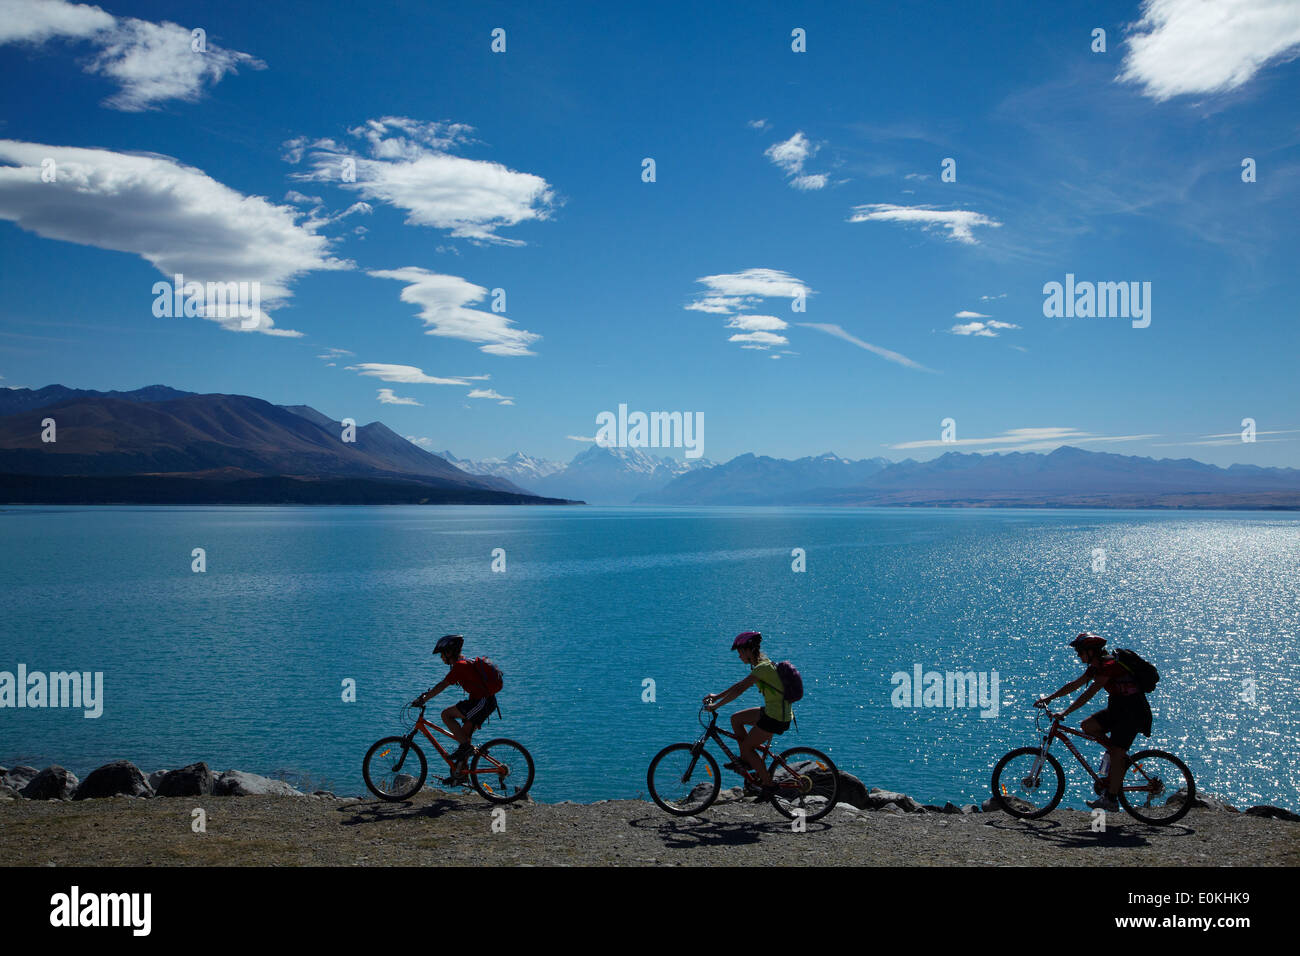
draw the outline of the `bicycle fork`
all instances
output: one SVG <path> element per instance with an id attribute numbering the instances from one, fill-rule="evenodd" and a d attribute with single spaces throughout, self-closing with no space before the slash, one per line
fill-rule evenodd
<path id="1" fill-rule="evenodd" d="M 691 754 L 691 758 L 681 778 L 681 783 L 684 784 L 688 783 L 693 774 L 693 772 L 706 743 L 706 738 L 702 738 L 692 747 Z"/>
<path id="2" fill-rule="evenodd" d="M 1039 785 L 1041 773 L 1051 741 L 1051 734 L 1046 734 L 1043 738 L 1042 745 L 1028 775 L 1022 782 L 1028 789 L 1036 789 Z"/>

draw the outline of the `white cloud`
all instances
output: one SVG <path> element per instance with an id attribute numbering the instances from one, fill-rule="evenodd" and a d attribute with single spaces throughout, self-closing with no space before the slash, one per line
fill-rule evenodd
<path id="1" fill-rule="evenodd" d="M 980 319 L 989 318 L 989 316 L 971 311 L 963 310 L 954 314 L 954 318 L 963 319 Z"/>
<path id="2" fill-rule="evenodd" d="M 852 335 L 836 324 L 809 323 L 796 323 L 799 325 L 816 329 L 825 333 L 841 339 L 890 361 L 913 369 L 929 372 L 933 370 L 922 365 L 899 353 L 870 344 Z"/>
<path id="3" fill-rule="evenodd" d="M 966 210 L 943 210 L 928 206 L 901 206 L 893 204 L 866 204 L 855 207 L 848 221 L 854 223 L 873 221 L 884 221 L 919 225 L 928 230 L 936 228 L 947 229 L 950 239 L 969 244 L 977 243 L 972 231 L 975 226 L 999 227 L 1003 224 L 977 212 Z"/>
<path id="4" fill-rule="evenodd" d="M 407 405 L 421 406 L 421 403 L 411 398 L 397 397 L 392 389 L 384 388 L 378 390 L 378 401 L 384 404 Z"/>
<path id="5" fill-rule="evenodd" d="M 567 435 L 565 439 L 586 443 L 596 443 L 596 437 L 588 437 L 571 435 Z"/>
<path id="6" fill-rule="evenodd" d="M 288 303 L 292 280 L 310 271 L 352 268 L 351 264 L 329 256 L 330 240 L 317 234 L 310 223 L 299 223 L 297 210 L 240 193 L 168 157 L 0 140 L 0 173 L 0 217 L 42 237 L 140 255 L 169 280 L 179 272 L 188 282 L 259 282 L 261 310 L 257 332 L 279 336 L 297 336 L 301 333 L 275 327 L 269 312 Z M 204 316 L 233 331 L 240 331 L 241 318 Z M 54 162 L 55 182 L 41 182 L 42 162 L 48 158 Z"/>
<path id="7" fill-rule="evenodd" d="M 755 331 L 747 333 L 732 335 L 728 341 L 746 343 L 742 348 L 761 349 L 765 350 L 770 348 L 774 345 L 787 345 L 789 341 L 785 337 L 764 331 Z"/>
<path id="8" fill-rule="evenodd" d="M 986 322 L 974 321 L 964 324 L 954 325 L 950 330 L 952 334 L 964 336 L 997 337 L 997 330 L 1010 329 L 1019 329 L 1019 325 L 993 320 Z M 958 318 L 964 315 L 973 315 L 973 313 L 957 313 Z"/>
<path id="9" fill-rule="evenodd" d="M 1180 95 L 1220 93 L 1238 89 L 1270 62 L 1291 59 L 1300 54 L 1300 2 L 1289 0 L 1143 0 L 1140 20 L 1130 25 L 1124 66 L 1117 80 L 1139 84 L 1144 94 L 1160 102 Z"/>
<path id="10" fill-rule="evenodd" d="M 460 277 L 430 272 L 418 267 L 405 267 L 400 269 L 370 271 L 370 276 L 397 280 L 406 284 L 400 295 L 402 301 L 418 306 L 420 318 L 430 327 L 426 334 L 459 339 L 481 344 L 480 350 L 489 354 L 505 356 L 534 355 L 529 347 L 542 336 L 518 328 L 502 313 L 472 309 L 467 307 L 484 299 L 489 291 Z"/>
<path id="11" fill-rule="evenodd" d="M 766 119 L 760 119 L 748 121 L 747 125 L 748 127 L 762 131 L 768 129 L 772 124 Z"/>
<path id="12" fill-rule="evenodd" d="M 729 314 L 746 306 L 744 298 L 736 297 L 707 296 L 688 305 L 685 309 L 716 314 Z"/>
<path id="13" fill-rule="evenodd" d="M 356 371 L 361 375 L 375 377 L 388 382 L 404 384 L 426 384 L 467 386 L 473 377 L 461 377 L 449 378 L 429 376 L 415 366 L 378 363 L 362 363 L 357 365 L 347 366 L 347 370 Z"/>
<path id="14" fill-rule="evenodd" d="M 930 439 L 900 443 L 886 446 L 896 450 L 945 447 L 995 446 L 990 450 L 1005 451 L 1037 451 L 1053 449 L 1068 444 L 1121 442 L 1146 440 L 1160 436 L 1154 434 L 1115 436 L 1102 436 L 1084 432 L 1072 427 L 1030 427 L 1011 429 L 991 438 L 957 439 L 953 441 Z"/>
<path id="15" fill-rule="evenodd" d="M 479 399 L 493 399 L 503 403 L 508 402 L 513 403 L 513 398 L 502 395 L 491 389 L 473 389 L 467 395 L 468 398 Z"/>
<path id="16" fill-rule="evenodd" d="M 468 141 L 472 128 L 461 124 L 427 123 L 400 117 L 385 117 L 349 131 L 352 136 L 365 140 L 367 157 L 326 138 L 309 144 L 302 137 L 285 142 L 286 160 L 297 164 L 308 152 L 310 171 L 294 175 L 299 180 L 333 183 L 373 201 L 382 202 L 406 211 L 406 224 L 434 227 L 477 242 L 522 245 L 522 240 L 503 239 L 495 231 L 527 221 L 548 219 L 556 200 L 551 186 L 543 177 L 511 170 L 502 164 L 452 155 L 449 150 Z M 342 171 L 345 159 L 355 163 L 355 182 L 343 182 Z"/>
<path id="17" fill-rule="evenodd" d="M 804 174 L 804 165 L 821 147 L 810 142 L 802 131 L 798 131 L 789 139 L 771 146 L 763 153 L 767 158 L 785 172 L 794 188 L 806 191 L 824 188 L 827 183 L 827 176 L 823 174 Z"/>
<path id="18" fill-rule="evenodd" d="M 788 323 L 778 317 L 765 315 L 736 315 L 727 323 L 727 327 L 750 331 L 767 331 L 780 330 L 788 328 Z"/>
<path id="19" fill-rule="evenodd" d="M 104 104 L 123 111 L 142 111 L 168 100 L 196 101 L 206 86 L 216 83 L 242 66 L 260 70 L 266 65 L 250 54 L 228 50 L 204 39 L 203 49 L 195 51 L 192 30 L 171 22 L 156 23 L 134 18 L 116 18 L 97 7 L 70 3 L 65 0 L 0 0 L 0 44 L 11 42 L 42 44 L 54 39 L 87 40 L 100 49 L 84 66 L 85 71 L 106 76 L 118 82 L 120 90 Z"/>

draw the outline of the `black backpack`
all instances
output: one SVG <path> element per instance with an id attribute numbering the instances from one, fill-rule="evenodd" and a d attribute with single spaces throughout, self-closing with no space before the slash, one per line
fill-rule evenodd
<path id="1" fill-rule="evenodd" d="M 1120 648 L 1115 651 L 1114 657 L 1134 678 L 1142 693 L 1149 694 L 1153 692 L 1159 680 L 1159 675 L 1156 667 L 1140 656 L 1135 650 Z"/>

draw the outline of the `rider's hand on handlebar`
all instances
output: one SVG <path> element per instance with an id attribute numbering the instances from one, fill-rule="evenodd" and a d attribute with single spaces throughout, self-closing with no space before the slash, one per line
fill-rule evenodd
<path id="1" fill-rule="evenodd" d="M 1048 701 L 1046 698 L 1041 698 L 1034 702 L 1033 706 L 1037 708 L 1047 709 Z"/>
<path id="2" fill-rule="evenodd" d="M 716 709 L 715 701 L 718 699 L 718 695 L 708 694 L 703 699 L 703 704 L 705 709 L 711 711 Z"/>

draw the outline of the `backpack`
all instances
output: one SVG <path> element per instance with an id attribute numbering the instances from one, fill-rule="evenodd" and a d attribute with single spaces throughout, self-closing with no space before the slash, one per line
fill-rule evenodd
<path id="1" fill-rule="evenodd" d="M 789 660 L 780 662 L 775 666 L 782 686 L 781 690 L 787 702 L 793 703 L 802 699 L 804 693 L 801 675 Z"/>
<path id="2" fill-rule="evenodd" d="M 503 686 L 503 673 L 488 657 L 475 657 L 471 662 L 483 683 L 488 694 L 495 695 L 500 692 Z"/>
<path id="3" fill-rule="evenodd" d="M 1142 693 L 1148 694 L 1153 692 L 1159 679 L 1158 671 L 1152 664 L 1130 649 L 1119 648 L 1115 651 L 1114 656 L 1119 663 L 1132 674 Z"/>

